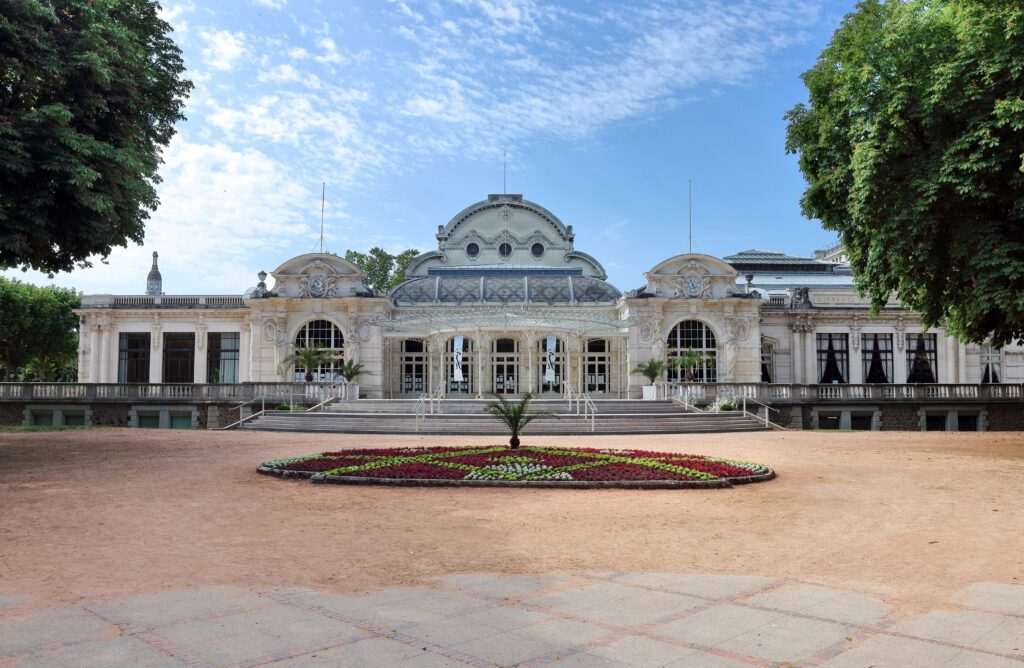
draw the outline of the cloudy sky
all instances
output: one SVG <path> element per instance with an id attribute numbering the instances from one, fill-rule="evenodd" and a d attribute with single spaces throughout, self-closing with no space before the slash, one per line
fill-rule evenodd
<path id="1" fill-rule="evenodd" d="M 392 252 L 436 247 L 435 231 L 464 207 L 502 189 L 502 154 L 508 154 L 507 189 L 545 206 L 576 230 L 576 247 L 602 260 L 613 283 L 624 290 L 643 284 L 642 274 L 662 259 L 687 250 L 687 181 L 692 178 L 694 251 L 720 256 L 755 247 L 806 255 L 835 238 L 801 216 L 798 201 L 804 186 L 793 156 L 784 155 L 784 111 L 807 96 L 798 75 L 811 66 L 853 0 L 753 0 L 730 2 L 678 0 L 585 0 L 553 3 L 542 0 L 366 0 L 359 2 L 307 0 L 168 0 L 163 7 L 195 85 L 186 115 L 163 159 L 160 209 L 148 224 L 144 246 L 115 250 L 106 265 L 57 276 L 52 282 L 92 293 L 136 294 L 143 291 L 152 251 L 159 251 L 165 291 L 170 294 L 238 294 L 256 283 L 255 274 L 318 247 L 322 182 L 326 181 L 325 244 L 334 253 L 380 246 Z M 46 284 L 44 275 L 13 273 L 24 280 Z"/>

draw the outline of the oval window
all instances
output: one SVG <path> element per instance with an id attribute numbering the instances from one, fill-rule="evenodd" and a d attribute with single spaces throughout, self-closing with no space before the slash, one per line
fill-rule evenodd
<path id="1" fill-rule="evenodd" d="M 540 258 L 544 253 L 544 248 L 543 244 L 539 243 L 534 243 L 531 248 L 532 255 L 537 258 Z"/>
<path id="2" fill-rule="evenodd" d="M 508 243 L 502 243 L 499 247 L 499 253 L 503 258 L 507 258 L 511 255 L 512 251 L 512 246 Z"/>
<path id="3" fill-rule="evenodd" d="M 470 243 L 466 248 L 466 252 L 469 257 L 474 258 L 479 254 L 479 248 L 478 244 L 474 243 Z"/>

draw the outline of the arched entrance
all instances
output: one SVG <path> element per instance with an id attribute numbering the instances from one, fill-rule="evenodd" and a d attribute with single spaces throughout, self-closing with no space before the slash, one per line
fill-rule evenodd
<path id="1" fill-rule="evenodd" d="M 518 391 L 519 371 L 519 348 L 517 339 L 507 338 L 499 338 L 494 341 L 492 352 L 492 385 L 494 394 L 514 394 Z"/>
<path id="2" fill-rule="evenodd" d="M 314 320 L 302 326 L 297 332 L 294 343 L 296 348 L 302 348 L 308 345 L 312 345 L 322 349 L 330 355 L 331 361 L 320 365 L 311 371 L 315 382 L 333 382 L 338 367 L 344 358 L 344 337 L 339 327 L 328 320 Z M 304 382 L 306 370 L 297 364 L 294 368 L 293 381 L 298 382 Z"/>
<path id="3" fill-rule="evenodd" d="M 666 351 L 668 358 L 678 357 L 690 349 L 701 355 L 701 361 L 693 370 L 692 382 L 712 383 L 717 382 L 717 344 L 715 336 L 711 329 L 701 321 L 694 320 L 680 321 L 669 332 Z M 685 370 L 681 368 L 677 370 L 669 370 L 668 375 L 669 382 L 685 382 Z"/>

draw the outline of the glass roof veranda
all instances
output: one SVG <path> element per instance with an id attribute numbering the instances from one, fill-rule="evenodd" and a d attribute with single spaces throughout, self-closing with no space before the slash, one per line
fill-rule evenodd
<path id="1" fill-rule="evenodd" d="M 474 310 L 452 312 L 438 311 L 401 313 L 392 318 L 377 322 L 385 336 L 424 335 L 449 332 L 455 333 L 479 330 L 506 331 L 518 330 L 565 331 L 581 335 L 626 336 L 628 328 L 634 323 L 634 319 L 624 319 L 580 309 L 563 311 L 528 309 L 504 309 Z"/>

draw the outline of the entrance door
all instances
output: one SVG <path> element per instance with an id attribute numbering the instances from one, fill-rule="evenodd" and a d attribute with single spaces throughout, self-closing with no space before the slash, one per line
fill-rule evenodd
<path id="1" fill-rule="evenodd" d="M 494 350 L 492 359 L 493 379 L 494 394 L 515 394 L 518 390 L 518 345 L 515 339 L 497 339 L 494 344 Z"/>
<path id="2" fill-rule="evenodd" d="M 402 394 L 419 394 L 426 391 L 426 357 L 424 341 L 415 339 L 405 339 L 403 343 L 401 369 L 402 367 Z"/>
<path id="3" fill-rule="evenodd" d="M 592 339 L 587 342 L 587 352 L 585 362 L 585 392 L 603 394 L 608 392 L 609 382 L 609 362 L 607 341 L 602 339 Z"/>

